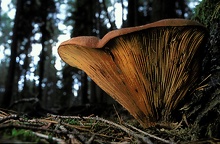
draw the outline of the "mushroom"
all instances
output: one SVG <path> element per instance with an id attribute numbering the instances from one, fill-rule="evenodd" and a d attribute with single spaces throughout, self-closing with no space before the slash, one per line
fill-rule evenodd
<path id="1" fill-rule="evenodd" d="M 161 122 L 170 122 L 170 115 L 172 112 L 186 95 L 190 91 L 194 90 L 195 83 L 197 82 L 201 66 L 201 48 L 206 38 L 206 28 L 197 22 L 183 19 L 166 19 L 141 26 L 127 28 L 123 28 L 118 30 L 114 30 L 108 33 L 101 39 L 91 36 L 82 36 L 73 38 L 62 43 L 58 48 L 58 52 L 63 61 L 67 63 L 71 66 L 76 67 L 87 73 L 90 78 L 113 98 L 121 104 L 124 108 L 128 110 L 133 117 L 144 127 L 154 126 Z"/>

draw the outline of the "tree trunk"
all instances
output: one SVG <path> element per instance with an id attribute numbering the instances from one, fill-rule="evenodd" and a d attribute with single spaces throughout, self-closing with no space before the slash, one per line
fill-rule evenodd
<path id="1" fill-rule="evenodd" d="M 171 18 L 175 18 L 176 17 L 175 6 L 175 2 L 177 1 L 173 0 L 153 0 L 153 4 L 152 13 L 151 22 L 157 21 L 163 19 Z"/>
<path id="2" fill-rule="evenodd" d="M 48 35 L 46 27 L 47 27 L 47 20 L 48 10 L 47 12 L 48 7 L 47 2 L 42 2 L 41 4 L 42 10 L 44 10 L 42 17 L 42 25 L 40 27 L 41 35 L 42 33 L 41 42 L 42 49 L 41 51 L 39 65 L 39 79 L 38 94 L 39 92 L 38 97 L 41 102 L 43 99 L 43 83 L 45 67 L 46 54 L 46 50 L 45 47 L 46 47 L 45 43 L 47 40 Z"/>
<path id="3" fill-rule="evenodd" d="M 95 82 L 91 79 L 90 82 L 90 103 L 94 104 L 97 103 L 97 97 L 96 86 Z"/>
<path id="4" fill-rule="evenodd" d="M 13 95 L 14 82 L 16 71 L 16 60 L 18 48 L 18 40 L 17 36 L 18 34 L 18 30 L 19 20 L 22 8 L 22 2 L 21 0 L 17 0 L 16 8 L 16 12 L 14 22 L 13 32 L 11 48 L 10 62 L 9 65 L 7 79 L 6 77 L 5 91 L 2 103 L 2 107 L 6 108 L 7 107 L 9 106 Z"/>
<path id="5" fill-rule="evenodd" d="M 199 138 L 204 138 L 211 137 L 220 138 L 220 98 L 220 68 L 220 32 L 219 34 L 220 28 L 220 11 L 219 13 L 220 4 L 219 0 L 213 0 L 212 2 L 208 0 L 204 0 L 195 8 L 195 14 L 193 19 L 198 21 L 206 26 L 210 35 L 208 41 L 205 46 L 204 51 L 202 76 L 201 81 L 207 78 L 200 86 L 206 86 L 200 89 L 195 93 L 190 102 L 189 106 L 190 106 L 187 110 L 187 119 L 192 121 L 193 125 L 193 133 L 197 134 Z"/>
<path id="6" fill-rule="evenodd" d="M 136 0 L 128 0 L 128 12 L 127 23 L 127 27 L 137 26 L 138 24 L 138 18 L 137 20 L 138 16 L 137 14 L 138 10 L 138 6 L 137 2 L 139 1 Z"/>
<path id="7" fill-rule="evenodd" d="M 87 104 L 88 102 L 88 85 L 87 74 L 84 72 L 82 72 L 81 79 L 81 83 L 82 83 L 81 87 L 82 95 L 81 100 L 81 104 Z"/>
<path id="8" fill-rule="evenodd" d="M 43 34 L 44 35 L 42 32 L 42 41 L 41 39 L 42 50 L 40 55 L 39 68 L 39 78 L 38 93 L 38 97 L 41 102 L 43 95 L 43 87 L 42 89 L 44 75 L 44 71 L 45 67 L 44 69 L 45 59 L 45 42 Z M 43 30 L 45 26 L 42 26 L 42 28 Z"/>

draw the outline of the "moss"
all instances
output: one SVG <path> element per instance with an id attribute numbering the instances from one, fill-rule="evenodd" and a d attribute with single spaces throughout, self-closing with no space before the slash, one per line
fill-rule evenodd
<path id="1" fill-rule="evenodd" d="M 220 103 L 220 88 L 219 90 L 220 82 L 219 84 L 220 78 L 220 32 L 219 34 L 220 28 L 220 0 L 204 0 L 194 9 L 194 16 L 191 18 L 201 23 L 207 27 L 209 32 L 209 38 L 204 50 L 205 51 L 205 55 L 203 59 L 203 75 L 203 79 L 211 74 L 211 75 L 204 84 L 208 85 L 202 90 L 198 92 L 194 98 L 193 102 L 193 106 L 191 112 L 192 115 L 187 118 L 190 119 L 194 122 L 194 133 L 197 133 L 198 138 L 202 138 L 211 137 L 220 138 L 220 133 L 219 135 L 220 127 L 220 117 L 219 113 Z"/>
<path id="2" fill-rule="evenodd" d="M 29 142 L 33 142 L 37 143 L 41 140 L 35 135 L 34 135 L 32 131 L 23 129 L 18 129 L 14 128 L 12 129 L 6 129 L 2 134 L 2 130 L 1 132 L 0 143 L 22 143 L 22 141 Z"/>
<path id="3" fill-rule="evenodd" d="M 194 17 L 193 15 L 192 19 L 198 21 L 203 24 L 207 27 L 210 27 L 213 21 L 218 20 L 220 19 L 220 4 L 219 0 L 204 0 L 195 8 L 194 13 Z"/>

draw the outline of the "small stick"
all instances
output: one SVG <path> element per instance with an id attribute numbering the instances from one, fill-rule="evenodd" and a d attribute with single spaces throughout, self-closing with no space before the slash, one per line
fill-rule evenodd
<path id="1" fill-rule="evenodd" d="M 173 142 L 166 140 L 156 136 L 143 131 L 131 125 L 127 124 L 125 124 L 132 128 L 143 134 L 155 139 L 159 140 L 165 143 L 173 144 Z"/>
<path id="2" fill-rule="evenodd" d="M 52 140 L 57 142 L 59 144 L 66 144 L 66 142 L 64 140 L 54 137 L 49 136 L 41 133 L 35 132 L 30 132 L 33 134 L 39 137 L 47 139 L 52 139 Z"/>

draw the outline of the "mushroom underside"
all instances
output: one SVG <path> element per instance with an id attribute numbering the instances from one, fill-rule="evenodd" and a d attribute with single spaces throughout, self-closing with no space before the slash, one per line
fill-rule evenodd
<path id="1" fill-rule="evenodd" d="M 59 53 L 61 57 L 65 62 L 86 72 L 99 86 L 124 107 L 145 127 L 153 126 L 160 121 L 169 121 L 172 111 L 176 109 L 179 103 L 187 96 L 189 92 L 194 90 L 199 74 L 201 66 L 201 50 L 199 50 L 204 40 L 206 31 L 202 26 L 165 26 L 163 27 L 155 28 L 151 28 L 115 37 L 111 39 L 101 48 L 90 48 L 74 44 L 67 44 L 59 46 Z"/>

